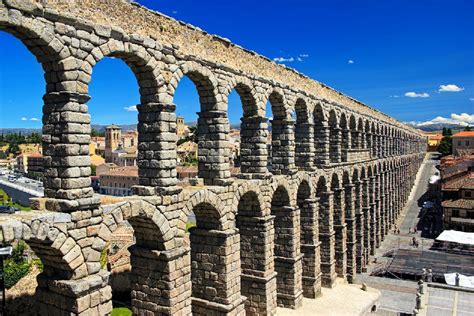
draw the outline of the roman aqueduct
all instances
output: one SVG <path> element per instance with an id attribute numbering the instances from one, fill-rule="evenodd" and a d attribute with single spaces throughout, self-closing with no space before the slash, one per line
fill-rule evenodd
<path id="1" fill-rule="evenodd" d="M 303 297 L 317 298 L 322 287 L 333 287 L 337 277 L 352 282 L 356 274 L 364 270 L 369 259 L 393 225 L 407 200 L 425 151 L 425 138 L 415 130 L 361 103 L 299 73 L 218 37 L 135 4 L 120 0 L 50 1 L 2 0 L 0 4 L 0 29 L 20 39 L 41 64 L 44 71 L 46 90 L 43 100 L 43 149 L 45 157 L 45 211 L 37 211 L 2 222 L 0 238 L 5 245 L 16 239 L 24 239 L 44 262 L 44 271 L 39 276 L 35 298 L 40 315 L 107 315 L 112 309 L 109 272 L 101 269 L 99 259 L 109 237 L 121 222 L 127 220 L 134 228 L 136 244 L 130 248 L 131 257 L 132 307 L 136 315 L 273 315 L 277 306 L 299 308 Z M 121 58 L 131 68 L 139 84 L 141 100 L 138 106 L 139 155 L 139 186 L 134 188 L 135 195 L 112 208 L 102 208 L 90 185 L 89 145 L 91 128 L 87 105 L 89 84 L 95 64 L 106 57 Z M 184 75 L 193 81 L 200 96 L 199 129 L 199 175 L 205 186 L 180 188 L 176 176 L 176 117 L 173 96 L 176 86 Z M 240 96 L 243 109 L 241 128 L 241 176 L 232 179 L 229 168 L 227 97 L 234 88 Z M 186 234 L 186 220 L 191 211 L 196 215 L 197 226 Z M 265 118 L 265 104 L 270 100 L 273 116 L 270 122 Z M 270 124 L 272 133 L 271 152 L 267 150 L 267 137 Z"/>

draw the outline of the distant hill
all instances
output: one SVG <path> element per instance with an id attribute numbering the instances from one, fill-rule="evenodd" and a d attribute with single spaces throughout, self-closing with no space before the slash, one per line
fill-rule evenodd
<path id="1" fill-rule="evenodd" d="M 0 128 L 0 134 L 8 135 L 11 134 L 16 134 L 20 133 L 23 135 L 29 135 L 33 133 L 40 133 L 43 131 L 39 128 Z"/>
<path id="2" fill-rule="evenodd" d="M 406 123 L 406 124 L 423 131 L 429 132 L 442 131 L 444 127 L 449 128 L 451 128 L 454 132 L 462 130 L 466 127 L 465 126 L 458 124 L 435 123 L 426 124 Z"/>

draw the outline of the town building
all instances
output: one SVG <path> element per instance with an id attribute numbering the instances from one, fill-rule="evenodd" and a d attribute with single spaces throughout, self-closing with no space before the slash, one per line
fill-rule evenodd
<path id="1" fill-rule="evenodd" d="M 453 155 L 458 156 L 470 155 L 474 155 L 474 131 L 464 131 L 457 133 L 452 136 Z"/>
<path id="2" fill-rule="evenodd" d="M 16 157 L 16 170 L 32 178 L 42 178 L 44 167 L 44 160 L 43 155 L 39 152 L 34 152 L 30 154 L 21 154 Z"/>
<path id="3" fill-rule="evenodd" d="M 110 161 L 118 166 L 137 166 L 137 155 L 136 150 L 130 147 L 126 149 L 122 147 L 122 144 L 119 144 L 118 148 L 113 151 L 112 152 Z"/>
<path id="4" fill-rule="evenodd" d="M 113 124 L 106 127 L 105 140 L 105 162 L 113 162 L 119 165 L 127 166 L 136 165 L 136 159 L 138 139 L 138 131 L 129 131 L 122 134 L 121 129 L 119 126 Z M 136 156 L 129 156 L 120 158 L 124 154 L 130 154 Z"/>
<path id="5" fill-rule="evenodd" d="M 119 146 L 121 134 L 121 130 L 119 126 L 113 124 L 111 125 L 106 127 L 105 140 L 105 159 L 107 162 L 111 162 L 112 156 L 112 152 Z"/>
<path id="6" fill-rule="evenodd" d="M 185 117 L 179 116 L 177 118 L 177 133 L 178 139 L 179 139 L 189 134 L 189 128 L 185 125 L 184 118 Z"/>
<path id="7" fill-rule="evenodd" d="M 104 163 L 98 166 L 97 165 L 96 171 L 96 175 L 99 176 L 102 174 L 107 172 L 111 170 L 112 169 L 118 168 L 118 166 L 116 164 L 112 163 Z"/>
<path id="8" fill-rule="evenodd" d="M 179 163 L 183 163 L 187 161 L 191 161 L 193 160 L 197 161 L 198 155 L 198 144 L 192 141 L 187 141 L 177 146 L 177 150 L 178 160 Z"/>
<path id="9" fill-rule="evenodd" d="M 131 187 L 138 184 L 138 168 L 135 166 L 127 166 L 125 167 L 112 168 L 108 171 L 103 173 L 99 175 L 100 187 L 100 192 L 101 194 L 117 196 L 128 196 L 132 195 Z"/>
<path id="10" fill-rule="evenodd" d="M 97 147 L 96 143 L 92 142 L 89 145 L 89 153 L 90 157 L 91 165 L 98 166 L 105 163 L 105 159 L 101 156 L 97 154 Z"/>
<path id="11" fill-rule="evenodd" d="M 440 144 L 443 137 L 443 135 L 439 133 L 434 133 L 426 132 L 425 135 L 427 136 L 428 150 L 430 152 L 437 152 Z"/>
<path id="12" fill-rule="evenodd" d="M 445 229 L 450 229 L 467 232 L 474 232 L 474 156 L 446 159 L 441 166 L 441 175 L 442 183 L 441 187 L 442 193 L 443 220 Z"/>
<path id="13" fill-rule="evenodd" d="M 105 152 L 105 137 L 99 136 L 94 136 L 96 137 L 91 137 L 91 144 L 94 144 L 95 150 L 95 154 L 102 156 L 104 156 Z"/>

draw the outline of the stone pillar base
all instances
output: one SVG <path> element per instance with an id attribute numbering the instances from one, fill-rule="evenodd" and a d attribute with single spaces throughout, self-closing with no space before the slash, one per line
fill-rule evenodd
<path id="1" fill-rule="evenodd" d="M 303 256 L 303 275 L 302 280 L 303 296 L 309 298 L 314 298 L 318 297 L 321 293 L 321 282 L 320 259 L 320 241 L 316 245 L 312 245 L 302 244 L 301 249 Z"/>
<path id="2" fill-rule="evenodd" d="M 78 280 L 53 280 L 40 274 L 37 279 L 38 281 L 38 286 L 36 290 L 35 297 L 38 308 L 37 313 L 40 315 L 109 315 L 112 311 L 112 292 L 111 288 L 108 284 L 109 272 L 103 270 L 98 273 Z"/>
<path id="3" fill-rule="evenodd" d="M 322 262 L 321 265 L 321 270 L 322 274 L 321 278 L 322 282 L 322 286 L 328 288 L 332 288 L 335 286 L 335 282 L 337 277 L 337 275 L 335 271 L 335 266 L 336 260 L 332 260 L 331 262 L 327 263 Z"/>
<path id="4" fill-rule="evenodd" d="M 86 210 L 95 209 L 100 206 L 100 198 L 96 195 L 90 197 L 84 198 L 70 199 L 45 198 L 45 209 L 49 211 L 60 212 L 71 212 L 81 210 Z"/>
<path id="5" fill-rule="evenodd" d="M 315 277 L 307 277 L 303 276 L 302 280 L 303 286 L 303 296 L 306 298 L 310 298 L 314 299 L 320 296 L 321 296 L 322 292 L 321 290 L 322 284 L 321 273 L 320 273 Z"/>
<path id="6" fill-rule="evenodd" d="M 254 315 L 276 315 L 277 299 L 276 295 L 277 289 L 277 282 L 276 277 L 278 273 L 274 272 L 266 277 L 246 274 L 241 274 L 241 283 L 242 291 L 247 297 L 245 304 L 246 316 Z"/>
<path id="7" fill-rule="evenodd" d="M 162 187 L 146 186 L 140 185 L 136 185 L 131 188 L 134 195 L 143 196 L 165 195 L 170 195 L 179 194 L 182 190 L 182 188 L 177 186 Z"/>
<path id="8" fill-rule="evenodd" d="M 295 309 L 302 306 L 303 291 L 301 282 L 302 272 L 302 255 L 297 256 L 299 257 L 293 258 L 279 257 L 275 255 L 275 269 L 278 273 L 277 278 L 277 303 L 279 307 L 282 307 Z"/>
<path id="9" fill-rule="evenodd" d="M 241 296 L 239 300 L 232 303 L 234 304 L 224 304 L 213 302 L 206 300 L 192 297 L 192 315 L 197 316 L 225 316 L 245 316 L 246 314 L 245 307 L 244 303 L 247 297 Z"/>
<path id="10" fill-rule="evenodd" d="M 238 178 L 242 179 L 251 180 L 256 179 L 260 180 L 269 179 L 272 177 L 272 174 L 267 171 L 268 172 L 262 173 L 242 173 L 238 175 Z"/>

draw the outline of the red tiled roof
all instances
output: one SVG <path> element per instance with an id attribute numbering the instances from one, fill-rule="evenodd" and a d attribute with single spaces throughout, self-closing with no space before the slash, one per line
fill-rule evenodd
<path id="1" fill-rule="evenodd" d="M 474 137 L 474 131 L 463 131 L 459 132 L 453 135 L 452 137 Z"/>
<path id="2" fill-rule="evenodd" d="M 474 189 L 474 172 L 465 172 L 464 174 L 456 176 L 451 179 L 445 179 L 442 186 L 442 190 L 449 190 L 470 189 Z"/>
<path id="3" fill-rule="evenodd" d="M 445 207 L 451 208 L 470 209 L 470 210 L 474 209 L 474 199 L 458 199 L 454 200 L 447 200 L 442 202 L 442 206 Z"/>

